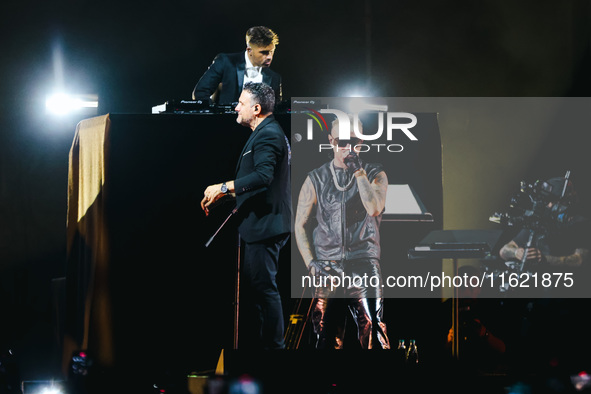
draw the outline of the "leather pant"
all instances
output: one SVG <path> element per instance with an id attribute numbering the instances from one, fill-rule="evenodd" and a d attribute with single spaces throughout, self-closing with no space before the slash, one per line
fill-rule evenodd
<path id="1" fill-rule="evenodd" d="M 316 287 L 314 308 L 312 314 L 312 324 L 317 338 L 316 349 L 342 349 L 343 345 L 347 315 L 347 309 L 356 324 L 359 343 L 362 349 L 390 349 L 385 323 L 383 321 L 383 305 L 381 272 L 378 259 L 358 259 L 349 261 L 333 261 L 327 262 L 338 275 L 343 275 L 351 279 L 346 285 L 332 288 L 329 280 L 325 287 Z M 374 281 L 369 281 L 369 277 L 374 277 Z M 367 280 L 363 281 L 364 276 Z"/>

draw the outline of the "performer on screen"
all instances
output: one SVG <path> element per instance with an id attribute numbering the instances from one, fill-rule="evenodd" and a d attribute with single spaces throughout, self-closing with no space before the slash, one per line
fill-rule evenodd
<path id="1" fill-rule="evenodd" d="M 264 83 L 272 87 L 275 95 L 275 103 L 279 104 L 282 99 L 281 75 L 274 71 L 270 67 L 276 48 L 279 43 L 278 36 L 273 30 L 263 26 L 256 26 L 248 29 L 246 33 L 246 51 L 236 53 L 221 53 L 216 56 L 212 63 L 199 80 L 192 93 L 193 100 L 204 100 L 221 105 L 235 105 L 242 91 L 244 84 L 249 82 Z"/>
<path id="2" fill-rule="evenodd" d="M 246 285 L 252 291 L 256 308 L 259 314 L 255 320 L 261 326 L 255 331 L 260 334 L 258 347 L 264 349 L 284 349 L 284 321 L 282 305 L 276 279 L 278 271 L 280 250 L 287 243 L 291 230 L 290 147 L 289 142 L 281 127 L 272 114 L 275 100 L 273 89 L 264 83 L 247 83 L 242 91 L 236 108 L 238 124 L 251 128 L 252 132 L 244 147 L 237 164 L 236 179 L 208 186 L 200 205 L 207 215 L 216 202 L 227 196 L 231 196 L 236 199 L 239 224 L 238 230 L 241 238 L 244 242 L 244 255 L 241 274 Z"/>
<path id="3" fill-rule="evenodd" d="M 382 282 L 380 263 L 380 235 L 379 228 L 386 199 L 388 179 L 380 164 L 362 162 L 354 147 L 361 142 L 353 133 L 353 123 L 349 140 L 339 139 L 339 124 L 335 119 L 328 138 L 333 147 L 334 159 L 309 173 L 301 189 L 299 196 L 294 230 L 298 248 L 310 274 L 320 279 L 332 275 L 345 275 L 352 278 L 373 277 L 378 281 L 365 287 L 359 280 L 356 286 L 331 289 L 330 280 L 327 286 L 316 287 L 314 296 L 316 300 L 312 314 L 313 329 L 317 337 L 316 349 L 339 349 L 343 347 L 344 332 L 347 307 L 358 328 L 358 339 L 362 349 L 390 349 L 390 344 L 386 332 L 386 326 L 382 320 L 383 313 Z M 358 131 L 363 131 L 360 121 Z M 310 224 L 317 224 L 311 229 Z"/>

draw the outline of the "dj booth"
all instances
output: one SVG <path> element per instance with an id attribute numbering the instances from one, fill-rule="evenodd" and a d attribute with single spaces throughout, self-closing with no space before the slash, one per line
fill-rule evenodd
<path id="1" fill-rule="evenodd" d="M 233 348 L 235 277 L 238 243 L 236 225 L 231 219 L 207 247 L 207 242 L 227 217 L 234 205 L 226 203 L 206 217 L 200 207 L 203 192 L 208 185 L 233 179 L 237 160 L 251 130 L 236 123 L 236 114 L 229 111 L 194 113 L 165 112 L 150 114 L 108 114 L 84 120 L 78 124 L 69 159 L 67 235 L 66 312 L 63 369 L 67 371 L 73 352 L 85 350 L 96 366 L 147 376 L 168 371 L 197 371 L 215 368 L 221 349 Z M 412 186 L 401 191 L 416 193 L 428 211 L 426 215 L 406 220 L 394 215 L 382 222 L 382 240 L 385 257 L 384 274 L 391 272 L 397 264 L 408 265 L 406 250 L 432 230 L 442 228 L 442 210 L 441 148 L 436 114 L 416 114 L 423 126 L 423 145 L 406 159 L 397 158 L 385 164 L 391 184 Z M 279 280 L 285 302 L 285 313 L 289 314 L 292 304 L 289 288 L 290 263 L 290 248 L 288 244 Z M 421 343 L 421 333 L 416 331 L 423 312 L 405 308 L 417 343 Z M 412 334 L 392 315 L 391 339 Z M 290 112 L 274 115 L 290 138 Z M 292 177 L 292 190 L 296 204 L 301 179 Z M 293 147 L 293 166 L 297 161 L 297 148 Z M 385 320 L 394 310 L 385 309 Z"/>

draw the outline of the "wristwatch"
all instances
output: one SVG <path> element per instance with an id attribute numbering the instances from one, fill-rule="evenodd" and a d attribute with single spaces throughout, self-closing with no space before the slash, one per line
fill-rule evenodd
<path id="1" fill-rule="evenodd" d="M 221 189 L 220 189 L 222 193 L 227 194 L 228 192 L 228 188 L 226 182 L 225 182 L 221 185 Z"/>

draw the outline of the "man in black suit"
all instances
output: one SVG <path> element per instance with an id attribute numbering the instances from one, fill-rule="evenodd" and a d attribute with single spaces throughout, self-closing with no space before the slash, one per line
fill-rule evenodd
<path id="1" fill-rule="evenodd" d="M 238 161 L 235 180 L 207 186 L 200 205 L 207 215 L 214 204 L 226 196 L 232 196 L 236 199 L 239 224 L 238 228 L 241 239 L 245 242 L 242 274 L 247 286 L 252 290 L 255 305 L 259 312 L 260 332 L 260 346 L 264 349 L 284 349 L 284 325 L 282 304 L 276 280 L 280 250 L 287 243 L 291 230 L 290 144 L 281 127 L 272 114 L 274 106 L 274 93 L 271 87 L 263 83 L 248 83 L 244 87 L 236 107 L 238 123 L 251 129 L 252 133 L 246 143 Z"/>
<path id="2" fill-rule="evenodd" d="M 220 105 L 235 105 L 245 84 L 249 82 L 262 82 L 272 87 L 275 94 L 275 103 L 280 103 L 282 99 L 281 76 L 269 68 L 271 64 L 276 48 L 279 42 L 277 34 L 267 27 L 257 26 L 246 30 L 246 52 L 232 53 L 221 53 L 217 55 L 212 63 L 200 79 L 194 89 L 192 94 L 193 100 L 207 100 L 211 103 L 215 102 Z"/>

